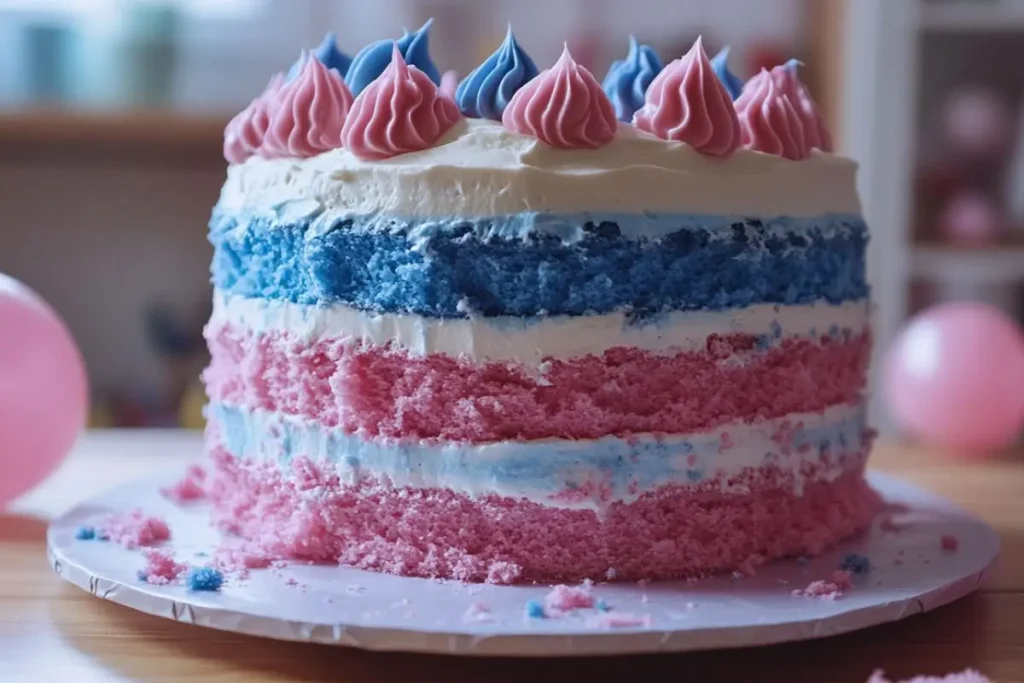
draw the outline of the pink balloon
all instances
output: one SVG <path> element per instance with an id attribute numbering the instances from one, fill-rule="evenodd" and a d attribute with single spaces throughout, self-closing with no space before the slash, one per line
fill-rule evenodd
<path id="1" fill-rule="evenodd" d="M 998 450 L 1012 443 L 1024 426 L 1024 336 L 1016 324 L 996 309 L 982 304 L 956 303 L 933 307 L 912 319 L 889 350 L 883 371 L 884 393 L 897 419 L 906 430 L 923 441 L 968 453 L 983 453 Z"/>
<path id="2" fill-rule="evenodd" d="M 0 274 L 0 507 L 45 479 L 64 459 L 85 422 L 87 406 L 87 380 L 80 353 L 63 323 L 53 310 L 36 294 L 15 280 Z"/>

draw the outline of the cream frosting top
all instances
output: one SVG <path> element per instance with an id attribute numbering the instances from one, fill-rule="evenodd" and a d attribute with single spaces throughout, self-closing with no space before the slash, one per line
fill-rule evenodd
<path id="1" fill-rule="evenodd" d="M 707 158 L 684 143 L 664 141 L 628 125 L 621 125 L 613 142 L 598 150 L 565 150 L 552 148 L 532 137 L 514 133 L 489 120 L 469 119 L 458 122 L 433 148 L 380 161 L 362 161 L 344 149 L 335 149 L 307 159 L 264 159 L 256 157 L 230 167 L 218 206 L 221 211 L 271 213 L 283 219 L 316 215 L 391 215 L 405 218 L 488 217 L 530 212 L 572 214 L 583 212 L 697 214 L 806 217 L 829 213 L 860 214 L 860 205 L 855 183 L 857 165 L 850 159 L 814 150 L 807 160 L 793 161 L 750 150 L 739 150 L 729 159 Z"/>

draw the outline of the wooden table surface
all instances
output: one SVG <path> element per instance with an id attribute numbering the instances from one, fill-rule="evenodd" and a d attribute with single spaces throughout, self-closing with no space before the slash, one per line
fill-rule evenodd
<path id="1" fill-rule="evenodd" d="M 46 485 L 16 503 L 8 513 L 0 516 L 0 681 L 95 683 L 119 681 L 201 681 L 208 683 L 283 681 L 397 682 L 435 680 L 447 682 L 554 681 L 577 675 L 590 682 L 619 680 L 724 681 L 805 681 L 817 683 L 863 683 L 878 666 L 892 675 L 942 674 L 974 667 L 1003 683 L 1024 681 L 1024 457 L 982 462 L 959 461 L 904 446 L 878 447 L 873 465 L 949 497 L 986 519 L 999 530 L 1004 545 L 997 567 L 980 592 L 931 613 L 847 635 L 803 643 L 742 650 L 672 655 L 547 660 L 463 659 L 433 656 L 366 653 L 342 648 L 270 641 L 190 626 L 136 612 L 98 599 L 58 579 L 47 565 L 44 543 L 46 520 L 79 500 L 118 483 L 197 456 L 197 436 L 173 432 L 90 434 Z"/>

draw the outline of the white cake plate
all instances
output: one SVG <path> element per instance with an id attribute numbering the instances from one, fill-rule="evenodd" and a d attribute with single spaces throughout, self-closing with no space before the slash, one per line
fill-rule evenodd
<path id="1" fill-rule="evenodd" d="M 173 476 L 154 478 L 119 488 L 77 507 L 52 523 L 47 534 L 51 564 L 61 577 L 99 597 L 151 614 L 210 628 L 284 640 L 307 641 L 377 650 L 501 656 L 553 656 L 672 652 L 760 645 L 828 636 L 896 620 L 942 606 L 975 590 L 997 557 L 999 536 L 986 524 L 943 499 L 888 476 L 872 473 L 869 480 L 887 501 L 906 508 L 889 516 L 903 528 L 897 532 L 882 530 L 881 517 L 867 534 L 811 561 L 781 561 L 760 568 L 754 578 L 716 578 L 693 583 L 597 584 L 592 592 L 612 610 L 604 614 L 645 618 L 643 625 L 619 626 L 603 621 L 596 610 L 579 610 L 559 618 L 526 618 L 526 602 L 544 599 L 548 586 L 493 586 L 391 576 L 342 567 L 294 565 L 280 569 L 254 570 L 247 580 L 230 579 L 219 593 L 192 592 L 183 586 L 151 586 L 136 578 L 145 561 L 141 554 L 108 542 L 75 540 L 78 527 L 98 523 L 108 514 L 140 508 L 167 521 L 172 531 L 171 546 L 178 560 L 203 565 L 218 542 L 218 535 L 208 524 L 205 504 L 178 507 L 159 495 L 158 488 L 175 480 Z M 835 600 L 793 596 L 792 591 L 830 576 L 847 553 L 865 554 L 872 562 L 871 572 L 854 577 L 854 588 Z M 939 538 L 950 533 L 959 539 L 958 551 L 942 550 Z"/>

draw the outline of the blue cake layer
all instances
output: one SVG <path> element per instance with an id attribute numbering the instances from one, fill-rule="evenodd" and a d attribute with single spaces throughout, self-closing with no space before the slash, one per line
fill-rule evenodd
<path id="1" fill-rule="evenodd" d="M 582 224 L 580 237 L 569 242 L 551 233 L 533 233 L 512 239 L 489 227 L 486 218 L 432 231 L 417 230 L 414 223 L 389 221 L 390 230 L 371 229 L 349 218 L 326 225 L 316 216 L 285 222 L 266 216 L 239 217 L 217 210 L 210 223 L 210 239 L 214 247 L 213 283 L 224 291 L 248 297 L 286 300 L 306 304 L 340 303 L 367 310 L 416 313 L 430 317 L 580 315 L 626 310 L 641 318 L 672 310 L 721 310 L 763 303 L 798 304 L 822 301 L 836 304 L 868 297 L 865 262 L 868 228 L 859 217 L 830 215 L 814 220 L 735 218 L 712 222 L 700 217 L 679 217 L 679 227 L 655 238 L 625 236 L 613 220 Z"/>

